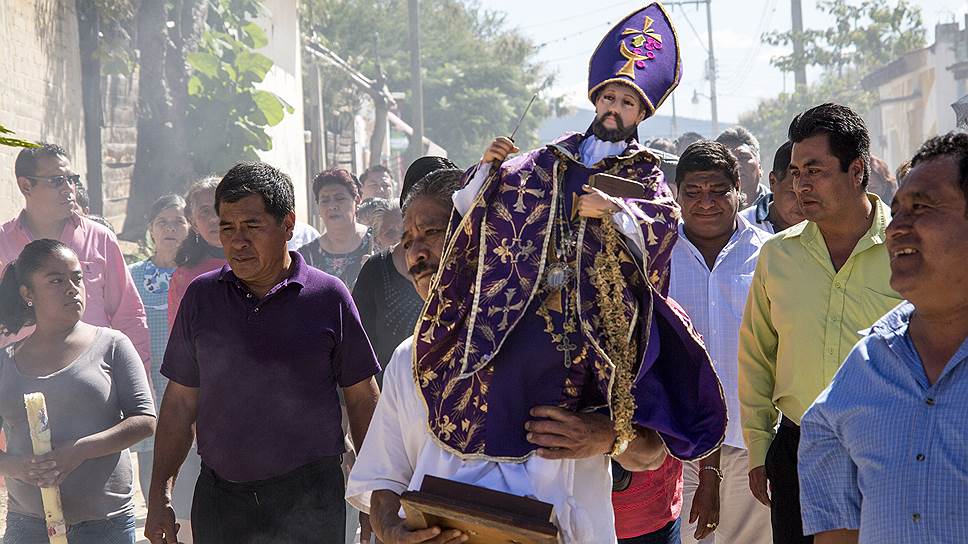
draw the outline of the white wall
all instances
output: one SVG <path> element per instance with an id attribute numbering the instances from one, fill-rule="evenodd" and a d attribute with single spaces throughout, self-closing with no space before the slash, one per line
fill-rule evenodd
<path id="1" fill-rule="evenodd" d="M 308 208 L 303 112 L 303 99 L 300 31 L 297 4 L 296 0 L 264 0 L 263 5 L 267 8 L 268 16 L 258 22 L 268 35 L 269 44 L 260 51 L 274 61 L 274 65 L 259 87 L 279 95 L 295 110 L 292 114 L 287 113 L 283 121 L 267 131 L 273 141 L 273 148 L 269 151 L 259 153 L 261 160 L 282 170 L 292 178 L 295 188 L 297 218 L 308 223 Z"/>

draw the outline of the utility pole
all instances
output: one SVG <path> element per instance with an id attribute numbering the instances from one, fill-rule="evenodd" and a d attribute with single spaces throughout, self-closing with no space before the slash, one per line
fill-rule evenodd
<path id="1" fill-rule="evenodd" d="M 424 124 L 422 83 L 419 38 L 419 0 L 408 0 L 409 16 L 409 38 L 411 62 L 411 84 L 412 88 L 413 130 L 410 153 L 412 161 L 423 155 Z"/>
<path id="2" fill-rule="evenodd" d="M 711 112 L 712 130 L 715 135 L 719 135 L 718 106 L 717 102 L 716 81 L 717 76 L 716 69 L 716 63 L 714 51 L 713 38 L 711 4 L 711 0 L 705 0 L 707 15 L 708 45 L 708 51 L 709 55 L 708 60 L 709 65 L 708 69 L 708 73 L 710 85 L 710 100 Z"/>
<path id="3" fill-rule="evenodd" d="M 663 3 L 667 6 L 678 6 L 680 7 L 688 5 L 697 6 L 704 3 L 706 7 L 707 17 L 708 45 L 707 74 L 710 84 L 710 93 L 709 97 L 710 101 L 712 131 L 715 137 L 719 133 L 718 110 L 716 84 L 716 65 L 713 42 L 712 18 L 711 5 L 712 0 L 671 0 Z"/>
<path id="4" fill-rule="evenodd" d="M 795 66 L 794 70 L 795 80 L 795 90 L 800 93 L 807 88 L 806 67 L 804 62 L 803 23 L 801 0 L 791 0 L 793 43 Z"/>

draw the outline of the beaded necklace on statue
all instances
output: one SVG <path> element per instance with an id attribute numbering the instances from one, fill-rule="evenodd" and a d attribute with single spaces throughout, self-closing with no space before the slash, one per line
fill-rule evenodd
<path id="1" fill-rule="evenodd" d="M 573 363 L 572 353 L 578 346 L 573 343 L 570 336 L 578 330 L 577 321 L 577 277 L 574 267 L 577 260 L 577 232 L 565 210 L 564 187 L 560 187 L 555 201 L 556 217 L 552 232 L 554 252 L 545 270 L 541 293 L 544 300 L 536 313 L 545 320 L 545 332 L 549 334 L 558 351 L 563 353 L 564 365 L 569 368 Z M 559 310 L 563 314 L 561 331 L 557 331 L 550 314 L 551 309 Z"/>

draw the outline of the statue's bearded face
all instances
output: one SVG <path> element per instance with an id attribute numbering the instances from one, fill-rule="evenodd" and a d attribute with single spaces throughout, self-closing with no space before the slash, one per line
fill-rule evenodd
<path id="1" fill-rule="evenodd" d="M 619 83 L 610 83 L 598 92 L 595 100 L 596 118 L 592 125 L 593 135 L 604 141 L 618 142 L 627 140 L 635 135 L 637 131 L 637 125 L 645 118 L 646 114 L 641 98 L 635 90 L 629 86 Z"/>

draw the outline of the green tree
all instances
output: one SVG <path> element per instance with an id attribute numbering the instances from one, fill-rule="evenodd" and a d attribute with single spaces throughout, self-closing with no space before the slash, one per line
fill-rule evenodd
<path id="1" fill-rule="evenodd" d="M 139 54 L 133 68 L 137 68 L 139 83 L 138 142 L 122 237 L 136 240 L 143 235 L 145 211 L 157 197 L 168 192 L 181 192 L 193 179 L 210 174 L 221 174 L 238 161 L 257 159 L 256 150 L 270 150 L 273 144 L 265 129 L 278 123 L 293 109 L 272 93 L 256 89 L 272 66 L 272 60 L 255 50 L 267 45 L 266 33 L 253 21 L 263 11 L 260 0 L 142 0 L 132 13 Z M 105 52 L 113 69 L 123 70 L 125 55 Z M 104 3 L 118 3 L 126 0 L 99 0 Z"/>
<path id="2" fill-rule="evenodd" d="M 925 32 L 920 8 L 907 1 L 867 0 L 856 4 L 843 0 L 819 0 L 817 6 L 835 25 L 825 29 L 806 29 L 800 36 L 804 43 L 804 52 L 801 57 L 791 54 L 774 57 L 770 63 L 783 71 L 792 71 L 801 66 L 819 66 L 824 68 L 820 78 L 806 89 L 798 92 L 781 94 L 775 98 L 761 102 L 756 109 L 740 116 L 739 121 L 757 135 L 764 150 L 774 150 L 786 140 L 787 129 L 794 116 L 810 107 L 825 102 L 837 102 L 847 105 L 863 115 L 873 106 L 874 96 L 861 87 L 860 80 L 869 73 L 906 53 L 925 46 Z M 767 33 L 762 38 L 763 42 L 770 45 L 790 48 L 798 36 L 792 31 Z"/>
<path id="3" fill-rule="evenodd" d="M 538 48 L 516 31 L 509 29 L 504 15 L 482 9 L 474 3 L 455 0 L 421 0 L 420 5 L 420 32 L 426 136 L 447 149 L 452 160 L 461 165 L 468 165 L 478 160 L 485 147 L 495 136 L 510 133 L 532 95 L 550 88 L 553 79 L 534 58 Z M 413 117 L 409 99 L 411 92 L 406 0 L 306 0 L 303 4 L 304 32 L 335 52 L 356 69 L 374 79 L 381 68 L 390 91 L 405 91 L 408 97 L 399 102 L 400 116 L 409 122 Z M 326 66 L 323 92 L 327 115 L 352 116 L 364 94 L 338 69 Z M 537 128 L 556 106 L 557 100 L 539 96 L 516 135 L 517 144 L 524 149 L 537 145 Z"/>

